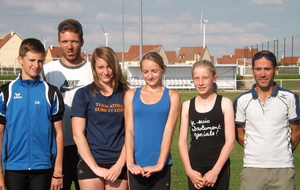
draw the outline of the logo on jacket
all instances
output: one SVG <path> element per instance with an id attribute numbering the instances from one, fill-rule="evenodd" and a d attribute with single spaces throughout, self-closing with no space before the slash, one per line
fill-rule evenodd
<path id="1" fill-rule="evenodd" d="M 281 94 L 280 97 L 283 99 L 287 99 L 287 96 L 285 94 Z"/>
<path id="2" fill-rule="evenodd" d="M 65 80 L 65 81 L 60 88 L 60 91 L 63 93 L 67 91 L 69 91 L 80 87 L 83 85 L 79 85 L 80 80 Z"/>
<path id="3" fill-rule="evenodd" d="M 21 93 L 15 93 L 15 96 L 12 98 L 17 99 L 21 99 L 22 98 Z"/>

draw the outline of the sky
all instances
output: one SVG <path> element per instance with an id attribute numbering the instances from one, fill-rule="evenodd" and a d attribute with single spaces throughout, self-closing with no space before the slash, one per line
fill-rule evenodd
<path id="1" fill-rule="evenodd" d="M 178 51 L 180 47 L 197 46 L 203 46 L 203 31 L 200 33 L 200 23 L 201 17 L 209 22 L 205 22 L 205 42 L 210 54 L 216 58 L 220 58 L 224 55 L 234 54 L 234 49 L 294 36 L 300 37 L 300 0 L 150 0 L 63 0 L 0 0 L 0 38 L 3 38 L 12 31 L 17 33 L 22 39 L 33 37 L 45 42 L 46 46 L 57 46 L 57 25 L 63 20 L 69 18 L 75 19 L 82 23 L 85 43 L 81 51 L 87 51 L 90 55 L 96 47 L 106 45 L 104 31 L 109 32 L 108 45 L 117 52 L 128 51 L 130 45 L 140 45 L 140 6 L 142 1 L 143 45 L 162 45 L 165 51 Z"/>

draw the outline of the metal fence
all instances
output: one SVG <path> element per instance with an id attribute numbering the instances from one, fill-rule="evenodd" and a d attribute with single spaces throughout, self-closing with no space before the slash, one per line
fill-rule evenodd
<path id="1" fill-rule="evenodd" d="M 275 79 L 275 82 L 277 82 L 279 86 L 292 91 L 296 91 L 300 90 L 300 79 Z M 237 90 L 247 90 L 251 89 L 252 85 L 256 82 L 255 81 L 254 79 L 250 79 L 248 80 L 237 80 Z"/>
<path id="2" fill-rule="evenodd" d="M 296 74 L 300 75 L 300 66 L 279 66 L 278 72 L 277 74 L 285 75 L 288 74 L 286 75 L 292 74 Z M 249 66 L 245 66 L 239 65 L 237 68 L 237 74 L 245 76 L 252 76 L 252 69 L 251 71 L 252 66 L 251 65 Z"/>
<path id="3" fill-rule="evenodd" d="M 247 46 L 245 46 L 245 49 L 252 48 L 257 48 L 258 50 L 259 51 L 264 50 L 268 50 L 272 52 L 276 55 L 278 63 L 281 59 L 283 59 L 283 63 L 286 63 L 285 58 L 288 57 L 295 57 L 294 62 L 297 62 L 296 57 L 299 57 L 300 55 L 300 35 L 296 35 L 296 36 L 289 37 L 281 39 L 276 39 L 271 41 L 263 42 L 259 44 L 255 44 Z"/>
<path id="4" fill-rule="evenodd" d="M 10 67 L 1 67 L 0 65 L 0 75 L 16 75 L 20 72 L 22 68 L 20 67 L 14 67 L 16 68 Z"/>

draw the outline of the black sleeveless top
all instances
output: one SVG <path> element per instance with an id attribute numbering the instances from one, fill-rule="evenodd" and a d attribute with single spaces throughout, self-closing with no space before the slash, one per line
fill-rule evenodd
<path id="1" fill-rule="evenodd" d="M 190 100 L 189 113 L 189 120 L 191 139 L 191 144 L 190 148 L 189 153 L 190 160 L 192 167 L 198 166 L 205 167 L 213 167 L 217 160 L 220 154 L 221 150 L 225 143 L 224 122 L 224 116 L 222 111 L 221 104 L 222 96 L 218 94 L 215 103 L 213 107 L 209 112 L 201 113 L 197 112 L 195 108 L 195 101 L 196 97 Z"/>

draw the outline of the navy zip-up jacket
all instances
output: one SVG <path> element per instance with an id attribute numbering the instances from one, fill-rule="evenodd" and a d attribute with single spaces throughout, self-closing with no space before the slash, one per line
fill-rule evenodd
<path id="1" fill-rule="evenodd" d="M 2 155 L 3 169 L 8 170 L 37 170 L 53 168 L 53 164 L 56 156 L 56 148 L 55 133 L 53 125 L 53 122 L 62 120 L 64 109 L 63 97 L 57 88 L 42 80 L 39 76 L 34 80 L 21 80 L 21 73 L 17 79 L 1 86 L 0 101 L 0 123 L 5 125 L 2 148 Z"/>

